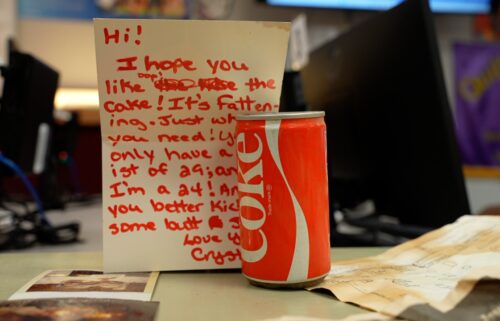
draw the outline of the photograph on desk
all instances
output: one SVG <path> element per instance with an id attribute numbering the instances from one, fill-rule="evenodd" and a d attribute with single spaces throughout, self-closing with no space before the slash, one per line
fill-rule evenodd
<path id="1" fill-rule="evenodd" d="M 9 298 L 11 300 L 49 298 L 74 297 L 123 299 L 150 301 L 158 276 L 158 272 L 105 273 L 101 271 L 85 270 L 50 270 L 42 273 L 26 284 Z"/>
<path id="2" fill-rule="evenodd" d="M 75 299 L 67 298 L 65 299 L 42 299 L 32 300 L 4 301 L 0 302 L 0 320 L 7 321 L 65 321 L 69 320 L 74 321 L 103 320 L 120 321 L 153 321 L 158 307 L 158 302 L 146 302 L 125 300 L 103 299 Z"/>

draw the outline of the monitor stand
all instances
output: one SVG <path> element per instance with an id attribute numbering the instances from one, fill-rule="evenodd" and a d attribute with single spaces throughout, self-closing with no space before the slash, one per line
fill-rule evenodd
<path id="1" fill-rule="evenodd" d="M 374 209 L 374 206 L 368 201 L 359 205 L 355 209 L 339 211 L 336 211 L 331 219 L 333 220 L 331 238 L 331 246 L 394 246 L 409 240 L 420 236 L 434 229 L 432 228 L 406 224 L 402 224 L 395 218 L 378 214 Z"/>

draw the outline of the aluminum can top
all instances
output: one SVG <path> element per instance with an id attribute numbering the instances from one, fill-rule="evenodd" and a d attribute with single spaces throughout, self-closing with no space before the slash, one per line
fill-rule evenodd
<path id="1" fill-rule="evenodd" d="M 250 114 L 237 114 L 236 117 L 237 120 L 273 120 L 292 119 L 313 118 L 317 118 L 324 117 L 325 113 L 324 111 L 308 111 L 306 112 L 270 112 Z"/>

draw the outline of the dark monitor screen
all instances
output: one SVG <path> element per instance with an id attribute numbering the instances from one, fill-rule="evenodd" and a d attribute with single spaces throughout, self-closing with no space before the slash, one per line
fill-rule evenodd
<path id="1" fill-rule="evenodd" d="M 53 69 L 38 59 L 28 54 L 20 52 L 11 47 L 9 51 L 9 64 L 3 69 L 4 83 L 0 105 L 0 151 L 7 157 L 19 165 L 25 171 L 31 174 L 38 165 L 37 160 L 37 150 L 41 143 L 47 144 L 47 132 L 46 128 L 52 124 L 55 93 L 58 85 L 58 73 Z M 2 168 L 0 172 L 7 173 Z"/>
<path id="2" fill-rule="evenodd" d="M 422 0 L 409 0 L 388 11 L 378 13 L 313 52 L 309 64 L 302 71 L 303 88 L 307 103 L 312 110 L 325 110 L 328 136 L 328 161 L 331 186 L 331 207 L 347 207 L 360 200 L 369 199 L 374 201 L 377 213 L 398 218 L 401 223 L 427 227 L 437 227 L 453 221 L 459 216 L 470 213 L 450 109 L 446 94 L 430 12 L 427 2 Z"/>

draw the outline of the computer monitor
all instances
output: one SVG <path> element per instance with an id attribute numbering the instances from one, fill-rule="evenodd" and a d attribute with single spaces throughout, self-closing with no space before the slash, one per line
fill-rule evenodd
<path id="1" fill-rule="evenodd" d="M 328 9 L 370 10 L 386 10 L 402 2 L 404 0 L 258 0 L 273 6 L 281 6 L 304 7 Z M 430 0 L 430 6 L 432 11 L 442 13 L 482 14 L 488 13 L 490 10 L 490 0 Z"/>
<path id="2" fill-rule="evenodd" d="M 13 161 L 27 173 L 43 173 L 49 145 L 50 128 L 53 118 L 54 98 L 58 83 L 59 76 L 58 72 L 32 55 L 18 51 L 11 41 L 9 45 L 8 65 L 2 68 L 2 75 L 5 79 L 0 104 L 0 150 L 4 156 Z M 7 175 L 10 171 L 0 167 L 0 174 Z"/>
<path id="3" fill-rule="evenodd" d="M 325 110 L 328 139 L 328 164 L 330 184 L 331 209 L 355 206 L 356 202 L 369 199 L 374 202 L 377 215 L 384 215 L 397 218 L 401 224 L 423 228 L 416 231 L 423 231 L 450 223 L 460 216 L 470 212 L 454 130 L 451 111 L 447 98 L 438 52 L 431 14 L 427 1 L 419 0 L 409 0 L 387 11 L 375 14 L 338 37 L 312 52 L 309 65 L 302 70 L 303 89 L 309 108 L 313 110 Z"/>

